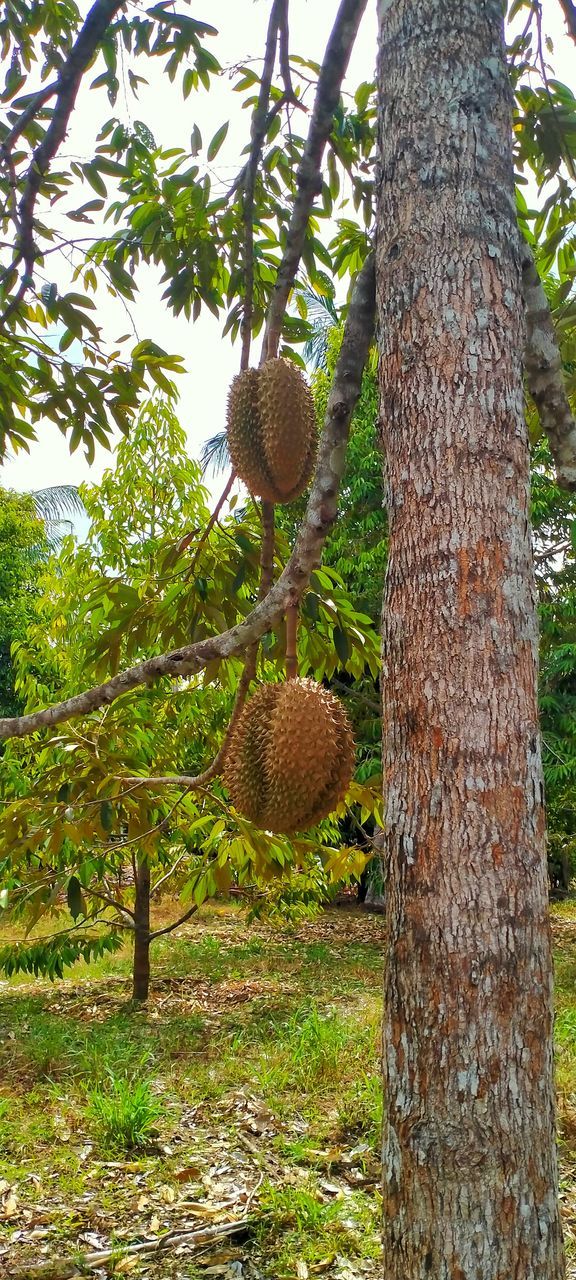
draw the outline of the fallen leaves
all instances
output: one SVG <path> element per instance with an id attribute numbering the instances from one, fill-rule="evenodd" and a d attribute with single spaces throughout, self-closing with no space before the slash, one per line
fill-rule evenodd
<path id="1" fill-rule="evenodd" d="M 25 987 L 32 1014 L 19 1024 L 25 1044 L 10 1032 L 0 1048 L 5 1063 L 15 1062 L 10 1085 L 24 1115 L 31 1116 L 38 1103 L 27 1103 L 35 1086 L 46 1103 L 43 1137 L 14 1149 L 18 1159 L 18 1179 L 9 1174 L 0 1187 L 0 1273 L 58 1280 L 53 1267 L 59 1261 L 72 1277 L 69 1259 L 83 1254 L 98 1276 L 138 1276 L 139 1280 L 187 1280 L 192 1270 L 221 1280 L 263 1280 L 280 1274 L 290 1280 L 326 1275 L 328 1280 L 372 1280 L 380 1270 L 369 1262 L 356 1264 L 330 1250 L 330 1240 L 310 1253 L 296 1240 L 288 1265 L 276 1270 L 264 1227 L 254 1239 L 250 1226 L 260 1221 L 260 1204 L 267 1187 L 285 1188 L 289 1198 L 303 1189 L 322 1212 L 351 1216 L 358 1187 L 373 1188 L 378 1168 L 366 1144 L 347 1138 L 338 1128 L 334 1096 L 328 1106 L 318 1090 L 319 1119 L 311 1122 L 298 1112 L 299 1099 L 287 1098 L 287 1107 L 254 1069 L 255 1045 L 261 1043 L 262 1065 L 272 1047 L 275 1022 L 307 998 L 338 1008 L 346 996 L 341 980 L 348 963 L 359 1022 L 363 1022 L 367 987 L 373 990 L 374 946 L 382 923 L 336 911 L 298 929 L 295 935 L 212 917 L 206 931 L 219 939 L 218 976 L 210 975 L 208 947 L 202 960 L 205 976 L 155 977 L 149 1008 L 127 1017 L 125 977 L 71 981 L 49 988 L 45 982 Z M 53 1087 L 27 1065 L 39 1010 L 43 1027 L 54 1024 L 63 1045 L 73 1044 L 78 1029 L 107 1050 L 108 1029 L 125 1019 L 127 1041 L 150 1046 L 151 1070 L 165 1106 L 159 1143 L 131 1158 L 103 1158 L 83 1113 L 75 1075 L 65 1063 Z M 219 1090 L 220 1048 L 224 1057 L 238 1028 L 268 1028 L 272 1044 L 263 1036 L 248 1043 L 246 1063 L 240 1050 L 229 1071 L 227 1088 Z M 4 991 L 6 1006 L 21 999 L 14 985 Z M 198 1030 L 172 1039 L 174 1027 L 193 1025 Z M 195 1077 L 197 1063 L 208 1086 L 204 1097 Z M 372 949 L 363 973 L 362 942 Z M 340 1242 L 342 1254 L 348 1252 L 345 1231 Z"/>
<path id="2" fill-rule="evenodd" d="M 3 1180 L 0 1183 L 1 1207 L 0 1212 L 0 1217 L 5 1220 L 13 1218 L 18 1214 L 18 1197 L 14 1188 L 7 1182 Z"/>

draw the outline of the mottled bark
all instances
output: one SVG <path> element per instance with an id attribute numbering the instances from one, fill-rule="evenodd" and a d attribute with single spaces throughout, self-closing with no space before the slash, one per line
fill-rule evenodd
<path id="1" fill-rule="evenodd" d="M 134 916 L 133 990 L 133 1000 L 141 1002 L 146 1001 L 149 993 L 150 973 L 150 944 L 151 940 L 150 917 L 150 867 L 147 855 L 141 855 L 135 862 L 134 869 L 135 891 Z"/>
<path id="2" fill-rule="evenodd" d="M 383 750 L 387 812 L 387 959 L 385 985 L 384 1274 L 387 1280 L 558 1280 L 564 1273 L 557 1196 L 552 1069 L 552 987 L 542 783 L 536 700 L 537 625 L 528 515 L 528 448 L 523 415 L 521 257 L 514 212 L 509 91 L 504 67 L 501 0 L 430 0 L 426 7 L 407 0 L 380 0 L 381 165 L 378 213 L 377 294 L 380 323 L 381 424 L 387 475 L 390 548 L 383 616 Z"/>
<path id="3" fill-rule="evenodd" d="M 569 34 L 576 43 L 576 5 L 573 0 L 560 0 L 560 3 Z"/>

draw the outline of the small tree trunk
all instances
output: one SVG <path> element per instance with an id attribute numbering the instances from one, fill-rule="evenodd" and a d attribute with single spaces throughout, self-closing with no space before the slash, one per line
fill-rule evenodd
<path id="1" fill-rule="evenodd" d="M 133 1000 L 142 1002 L 147 1000 L 149 992 L 150 972 L 150 869 L 147 855 L 139 855 L 134 865 L 135 887 L 135 908 L 133 971 Z"/>
<path id="2" fill-rule="evenodd" d="M 557 1193 L 552 1060 L 552 975 L 536 682 L 537 631 L 528 503 L 528 454 L 522 386 L 523 314 L 511 151 L 511 99 L 504 57 L 502 0 L 380 0 L 380 161 L 377 269 L 380 330 L 381 419 L 388 485 L 389 558 L 383 615 L 383 757 L 386 808 L 387 938 L 383 1061 L 385 1081 L 384 1202 L 385 1280 L 560 1280 L 564 1273 Z"/>

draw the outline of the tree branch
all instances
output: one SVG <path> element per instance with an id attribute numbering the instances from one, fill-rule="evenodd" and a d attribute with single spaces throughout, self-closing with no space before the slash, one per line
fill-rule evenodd
<path id="1" fill-rule="evenodd" d="M 56 1258 L 51 1261 L 38 1263 L 28 1262 L 12 1271 L 12 1280 L 68 1280 L 77 1275 L 80 1268 L 92 1269 L 101 1267 L 117 1257 L 144 1256 L 163 1251 L 168 1248 L 175 1249 L 181 1244 L 185 1244 L 189 1250 L 247 1230 L 251 1220 L 246 1216 L 233 1222 L 225 1222 L 198 1229 L 180 1231 L 174 1230 L 156 1238 L 131 1245 L 126 1245 L 92 1253 L 78 1255 L 74 1258 Z"/>
<path id="2" fill-rule="evenodd" d="M 127 782 L 154 788 L 181 784 L 186 790 L 203 788 L 219 774 L 224 764 L 230 740 L 235 729 L 246 699 L 251 681 L 255 677 L 258 643 L 250 647 L 236 692 L 232 713 L 221 746 L 210 764 L 198 775 L 174 775 L 162 777 L 130 778 Z M 259 591 L 259 599 L 263 599 L 272 584 L 274 540 L 274 507 L 270 504 L 262 504 L 271 507 L 271 523 L 265 524 L 261 553 L 261 569 Z M 152 890 L 152 895 L 167 876 L 163 877 Z M 270 548 L 270 529 L 272 543 Z"/>
<path id="3" fill-rule="evenodd" d="M 571 0 L 558 0 L 562 9 L 569 34 L 576 44 L 576 4 Z"/>
<path id="4" fill-rule="evenodd" d="M 160 929 L 150 933 L 150 942 L 164 935 L 172 932 L 181 925 L 185 923 L 189 919 L 196 913 L 198 909 L 197 905 L 193 905 L 191 908 L 173 923 Z"/>
<path id="5" fill-rule="evenodd" d="M 280 66 L 282 78 L 284 85 L 284 95 L 287 101 L 296 101 L 291 78 L 289 50 L 288 0 L 283 0 L 280 16 L 279 27 L 279 46 Z"/>
<path id="6" fill-rule="evenodd" d="M 293 679 L 297 677 L 298 671 L 298 663 L 297 642 L 299 613 L 297 603 L 289 607 L 286 612 L 286 648 L 285 653 L 286 679 Z"/>
<path id="7" fill-rule="evenodd" d="M 135 919 L 135 912 L 117 900 L 99 891 L 92 888 L 87 888 L 85 892 L 97 898 L 120 913 L 129 916 L 133 922 Z M 133 924 L 127 924 L 122 927 L 127 927 L 133 930 Z"/>
<path id="8" fill-rule="evenodd" d="M 203 532 L 197 545 L 190 565 L 183 580 L 187 581 L 192 576 L 199 558 L 200 553 L 220 515 L 223 508 L 228 498 L 236 478 L 236 472 L 232 470 L 224 489 L 208 521 L 206 528 Z"/>
<path id="9" fill-rule="evenodd" d="M 95 0 L 58 76 L 56 101 L 50 123 L 42 140 L 32 154 L 17 216 L 18 241 L 13 261 L 3 274 L 5 278 L 22 261 L 25 269 L 17 292 L 10 300 L 0 318 L 3 326 L 22 300 L 33 278 L 34 264 L 37 254 L 34 238 L 34 214 L 36 201 L 44 178 L 67 132 L 68 125 L 82 77 L 93 59 L 103 36 L 113 17 L 123 7 L 125 0 Z M 46 101 L 48 93 L 42 89 Z M 5 159 L 8 153 L 3 149 Z"/>
<path id="10" fill-rule="evenodd" d="M 263 500 L 261 509 L 262 529 L 262 542 L 260 560 L 260 576 L 259 599 L 263 600 L 271 588 L 273 577 L 274 543 L 275 539 L 275 517 L 274 504 Z"/>
<path id="11" fill-rule="evenodd" d="M 60 77 L 45 86 L 34 95 L 21 115 L 17 120 L 8 134 L 0 148 L 0 152 L 7 156 L 18 139 L 39 110 L 49 98 L 58 93 L 60 86 Z"/>
<path id="12" fill-rule="evenodd" d="M 328 43 L 319 76 L 314 106 L 303 156 L 297 172 L 297 192 L 287 232 L 286 246 L 274 286 L 268 313 L 263 346 L 263 359 L 274 357 L 278 349 L 283 319 L 302 253 L 309 219 L 314 200 L 322 188 L 321 163 L 325 147 L 331 131 L 334 113 L 340 97 L 341 86 L 367 0 L 342 0 Z"/>
<path id="13" fill-rule="evenodd" d="M 524 361 L 529 392 L 537 407 L 542 427 L 548 439 L 555 466 L 558 486 L 569 491 L 576 491 L 576 424 L 565 389 L 561 358 L 548 302 L 530 250 L 525 243 L 523 247 L 522 272 L 527 329 Z"/>
<path id="14" fill-rule="evenodd" d="M 328 401 L 323 431 L 320 440 L 315 476 L 305 516 L 292 553 L 280 577 L 244 621 L 218 636 L 210 637 L 166 654 L 155 656 L 119 673 L 106 682 L 49 707 L 23 716 L 0 719 L 0 739 L 26 736 L 44 727 L 50 727 L 89 713 L 111 703 L 127 691 L 167 676 L 181 678 L 199 672 L 213 659 L 225 659 L 240 655 L 273 627 L 289 606 L 300 599 L 315 568 L 320 564 L 323 545 L 336 519 L 339 486 L 344 468 L 350 420 L 360 392 L 362 375 L 374 328 L 374 258 L 370 254 L 357 278 L 345 326 L 343 340 Z"/>
<path id="15" fill-rule="evenodd" d="M 254 265 L 253 248 L 254 226 L 254 197 L 257 172 L 268 125 L 268 107 L 282 10 L 285 8 L 286 0 L 273 0 L 268 27 L 263 68 L 258 99 L 252 118 L 250 155 L 243 172 L 243 204 L 244 238 L 243 250 L 244 266 L 244 299 L 241 326 L 241 337 L 242 347 L 240 369 L 248 369 L 251 340 L 253 304 Z"/>

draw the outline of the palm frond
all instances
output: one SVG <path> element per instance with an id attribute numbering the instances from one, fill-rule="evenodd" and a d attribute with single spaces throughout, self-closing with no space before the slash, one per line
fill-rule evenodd
<path id="1" fill-rule="evenodd" d="M 210 469 L 216 475 L 220 474 L 230 466 L 230 459 L 226 431 L 221 431 L 205 441 L 201 449 L 200 459 L 203 475 Z"/>
<path id="2" fill-rule="evenodd" d="M 74 515 L 86 515 L 85 508 L 76 486 L 70 485 L 59 485 L 34 491 L 31 495 L 35 505 L 37 516 L 46 521 L 58 521 L 63 519 L 67 513 Z"/>
<path id="3" fill-rule="evenodd" d="M 338 313 L 333 297 L 320 294 L 308 286 L 301 292 L 307 306 L 307 317 L 313 328 L 313 333 L 303 347 L 303 356 L 305 361 L 315 369 L 325 368 L 327 360 L 328 336 L 330 332 L 338 323 Z"/>

